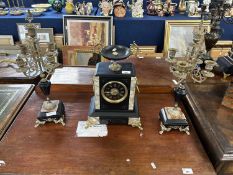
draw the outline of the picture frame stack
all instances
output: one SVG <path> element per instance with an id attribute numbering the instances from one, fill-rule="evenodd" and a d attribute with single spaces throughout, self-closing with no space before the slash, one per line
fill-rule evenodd
<path id="1" fill-rule="evenodd" d="M 86 16 L 68 15 L 64 15 L 63 18 L 64 43 L 63 52 L 63 64 L 71 66 L 92 66 L 101 61 L 104 61 L 104 59 L 100 57 L 99 53 L 102 48 L 108 45 L 112 45 L 114 39 L 113 34 L 114 36 L 113 17 L 111 16 Z"/>
<path id="2" fill-rule="evenodd" d="M 53 28 L 41 28 L 41 24 L 39 23 L 33 23 L 36 27 L 36 35 L 39 40 L 41 51 L 43 55 L 47 50 L 49 44 L 52 43 L 54 44 L 54 48 L 55 50 L 54 33 Z M 27 29 L 25 27 L 26 23 L 19 23 L 15 24 L 17 25 L 18 34 L 20 42 L 25 42 L 25 39 L 27 35 Z"/>

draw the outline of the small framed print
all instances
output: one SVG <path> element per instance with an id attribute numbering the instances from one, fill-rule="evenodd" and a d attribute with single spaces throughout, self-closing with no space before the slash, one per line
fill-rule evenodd
<path id="1" fill-rule="evenodd" d="M 14 43 L 13 36 L 11 35 L 0 35 L 0 46 L 10 46 L 14 45 Z"/>
<path id="2" fill-rule="evenodd" d="M 25 38 L 26 40 L 26 35 L 28 32 L 26 28 L 25 27 L 26 23 L 17 23 L 17 27 L 19 38 L 20 41 L 23 42 L 24 42 Z M 37 27 L 35 28 L 40 28 L 41 26 L 41 24 L 39 23 L 32 23 Z"/>
<path id="3" fill-rule="evenodd" d="M 39 43 L 54 43 L 54 41 L 53 28 L 40 28 L 36 29 L 36 35 L 39 40 Z"/>
<path id="4" fill-rule="evenodd" d="M 54 43 L 55 43 L 57 48 L 62 50 L 63 45 L 64 47 L 63 40 L 63 34 L 55 34 L 54 37 Z"/>

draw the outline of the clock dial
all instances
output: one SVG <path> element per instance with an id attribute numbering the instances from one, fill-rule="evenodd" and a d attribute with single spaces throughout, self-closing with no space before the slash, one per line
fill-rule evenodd
<path id="1" fill-rule="evenodd" d="M 119 103 L 125 100 L 128 94 L 128 90 L 126 86 L 121 82 L 117 81 L 111 81 L 107 83 L 102 87 L 101 92 L 101 94 L 104 99 L 105 100 L 110 103 Z"/>

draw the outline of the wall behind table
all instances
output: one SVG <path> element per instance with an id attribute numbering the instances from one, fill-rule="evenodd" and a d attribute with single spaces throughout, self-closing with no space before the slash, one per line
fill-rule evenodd
<path id="1" fill-rule="evenodd" d="M 126 18 L 114 18 L 115 32 L 115 43 L 118 44 L 128 46 L 134 41 L 139 45 L 158 45 L 158 51 L 161 52 L 163 48 L 164 42 L 165 20 L 193 20 L 199 18 L 190 18 L 185 15 L 176 14 L 176 15 L 172 17 L 168 17 L 148 16 L 146 15 L 142 18 L 132 18 L 130 13 L 128 12 Z M 63 23 L 62 19 L 65 12 L 64 8 L 62 13 L 56 13 L 55 11 L 51 10 L 47 12 L 42 16 L 34 18 L 33 23 L 41 23 L 42 28 L 53 28 L 55 33 L 63 33 Z M 0 16 L 0 35 L 13 35 L 15 41 L 18 41 L 18 35 L 16 23 L 25 23 L 25 15 L 21 16 L 12 16 L 9 15 L 5 16 Z M 222 22 L 221 25 L 224 29 L 224 33 L 221 39 L 228 40 L 233 40 L 233 25 L 229 25 Z"/>
<path id="2" fill-rule="evenodd" d="M 152 16 L 144 15 L 144 17 L 142 18 L 133 18 L 132 19 L 131 14 L 128 10 L 126 17 L 124 18 L 114 18 L 115 32 L 115 38 L 116 44 L 124 45 L 128 46 L 135 41 L 139 45 L 154 45 L 158 46 L 158 52 L 161 52 L 163 50 L 164 40 L 165 28 L 165 24 L 166 20 L 200 20 L 200 18 L 189 17 L 186 15 L 182 15 L 178 13 L 175 14 L 175 16 L 164 17 Z M 223 40 L 233 40 L 233 25 L 227 24 L 223 22 L 221 22 L 221 26 L 224 30 L 224 32 L 221 38 Z"/>

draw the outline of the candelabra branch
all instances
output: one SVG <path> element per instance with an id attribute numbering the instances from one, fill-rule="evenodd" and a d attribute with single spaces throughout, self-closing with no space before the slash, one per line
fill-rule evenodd
<path id="1" fill-rule="evenodd" d="M 170 63 L 170 72 L 176 77 L 178 81 L 175 81 L 175 87 L 174 89 L 177 95 L 183 95 L 186 93 L 184 84 L 187 78 L 190 77 L 193 81 L 197 83 L 201 83 L 205 81 L 207 78 L 214 77 L 214 74 L 211 72 L 216 65 L 217 65 L 215 61 L 209 59 L 205 59 L 208 57 L 208 53 L 206 53 L 206 48 L 204 47 L 206 43 L 206 36 L 207 32 L 205 26 L 203 25 L 204 23 L 204 15 L 202 15 L 202 19 L 198 27 L 193 29 L 193 40 L 192 44 L 188 47 L 185 58 L 179 58 L 175 57 L 176 51 L 176 49 L 172 48 L 171 47 L 168 51 L 168 58 L 165 60 Z M 203 12 L 206 8 L 202 8 Z"/>
<path id="2" fill-rule="evenodd" d="M 25 27 L 28 31 L 27 36 L 25 42 L 19 45 L 20 50 L 20 54 L 17 57 L 16 62 L 19 68 L 20 73 L 21 71 L 25 76 L 30 77 L 34 77 L 40 75 L 43 80 L 43 81 L 48 79 L 48 77 L 54 73 L 54 71 L 60 64 L 55 61 L 57 57 L 58 53 L 54 48 L 54 47 L 53 43 L 48 43 L 48 49 L 46 53 L 42 55 L 41 49 L 39 43 L 39 39 L 37 39 L 36 34 L 36 27 L 35 25 L 31 23 L 33 19 L 33 17 L 30 11 L 29 10 L 26 19 L 28 22 L 25 26 Z M 48 74 L 45 77 L 44 74 Z"/>

